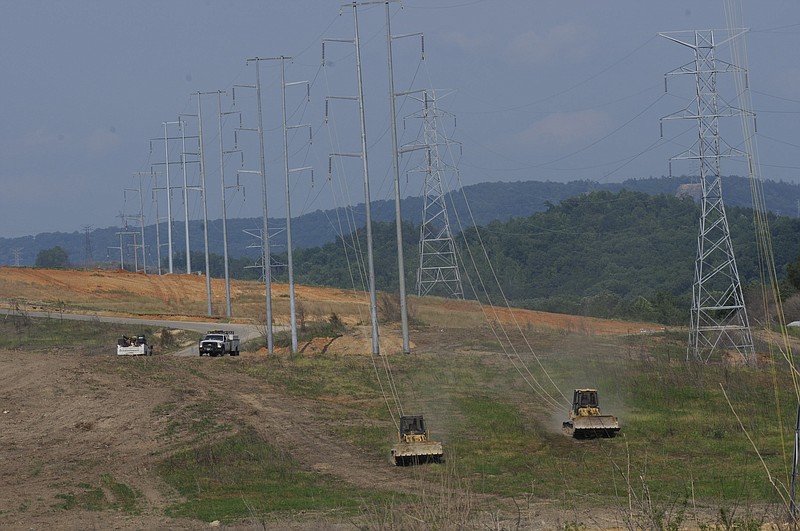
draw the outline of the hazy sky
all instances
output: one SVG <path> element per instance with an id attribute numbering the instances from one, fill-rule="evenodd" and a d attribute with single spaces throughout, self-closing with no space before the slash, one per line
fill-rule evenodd
<path id="1" fill-rule="evenodd" d="M 138 1 L 105 0 L 1 0 L 0 5 L 0 124 L 0 237 L 121 225 L 120 213 L 131 216 L 140 212 L 138 188 L 141 171 L 145 222 L 150 225 L 156 218 L 153 187 L 158 198 L 159 220 L 166 219 L 165 146 L 173 163 L 180 160 L 181 141 L 163 142 L 164 122 L 186 121 L 187 152 L 197 153 L 197 92 L 223 90 L 223 149 L 227 152 L 221 169 L 217 95 L 201 96 L 209 217 L 218 218 L 221 210 L 221 171 L 225 172 L 228 217 L 260 216 L 260 184 L 255 176 L 237 171 L 258 169 L 258 154 L 253 132 L 233 133 L 238 124 L 250 129 L 257 125 L 253 90 L 234 88 L 255 83 L 255 68 L 246 58 L 287 56 L 286 82 L 310 81 L 310 101 L 302 84 L 287 88 L 288 124 L 310 126 L 290 130 L 289 168 L 314 167 L 291 174 L 293 215 L 364 200 L 360 161 L 335 157 L 329 179 L 329 152 L 360 152 L 357 104 L 347 99 L 327 100 L 331 96 L 356 96 L 354 45 L 328 41 L 325 68 L 321 67 L 322 39 L 353 39 L 353 12 L 336 2 L 318 0 Z M 668 159 L 687 149 L 697 135 L 694 122 L 666 122 L 662 139 L 658 120 L 689 105 L 695 89 L 690 76 L 671 77 L 667 94 L 664 90 L 664 74 L 694 60 L 691 50 L 657 35 L 661 31 L 726 29 L 725 2 L 699 2 L 476 0 L 406 0 L 391 4 L 392 34 L 424 33 L 424 61 L 418 36 L 394 40 L 395 91 L 438 89 L 438 107 L 456 117 L 440 121 L 438 131 L 461 143 L 452 153 L 463 184 L 492 181 L 593 179 L 604 182 L 668 174 Z M 785 0 L 764 0 L 742 4 L 750 87 L 758 122 L 758 147 L 764 178 L 798 181 L 800 147 L 796 118 L 800 110 L 800 2 Z M 384 5 L 360 7 L 359 11 L 372 199 L 392 198 Z M 284 166 L 278 61 L 261 62 L 270 216 L 284 216 Z M 414 143 L 422 122 L 410 116 L 420 107 L 414 98 L 398 98 L 400 143 Z M 738 119 L 721 120 L 722 137 L 740 146 L 741 125 Z M 418 195 L 423 188 L 420 174 L 403 172 L 403 194 Z M 199 186 L 197 155 L 187 155 L 187 179 L 191 187 Z M 202 217 L 198 192 L 189 189 L 189 219 Z M 171 207 L 175 221 L 183 219 L 182 191 L 174 189 Z M 171 187 L 183 185 L 181 165 L 170 164 Z M 673 174 L 695 173 L 690 163 L 673 163 Z M 419 162 L 412 154 L 403 157 L 403 170 L 413 169 Z M 743 166 L 732 162 L 722 173 L 744 174 Z M 180 135 L 175 124 L 168 126 L 168 136 Z M 726 46 L 717 55 L 730 60 Z"/>

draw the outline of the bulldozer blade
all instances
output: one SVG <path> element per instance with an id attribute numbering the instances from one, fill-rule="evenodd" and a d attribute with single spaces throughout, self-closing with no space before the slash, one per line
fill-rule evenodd
<path id="1" fill-rule="evenodd" d="M 397 466 L 404 466 L 428 463 L 440 463 L 443 458 L 443 450 L 441 442 L 430 441 L 426 442 L 400 442 L 394 445 L 391 450 L 391 462 Z"/>
<path id="2" fill-rule="evenodd" d="M 578 439 L 587 438 L 613 438 L 620 429 L 619 423 L 616 417 L 612 415 L 602 415 L 598 416 L 593 416 L 577 417 L 569 421 L 563 422 L 563 430 L 566 434 Z"/>

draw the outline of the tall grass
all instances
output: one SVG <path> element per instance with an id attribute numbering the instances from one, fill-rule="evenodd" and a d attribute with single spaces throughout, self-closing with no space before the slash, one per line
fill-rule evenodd
<path id="1" fill-rule="evenodd" d="M 119 324 L 103 323 L 98 320 L 78 321 L 60 319 L 57 314 L 49 318 L 30 317 L 23 313 L 0 316 L 0 349 L 29 350 L 56 348 L 68 350 L 72 349 L 99 354 L 101 350 L 108 353 L 116 353 L 116 339 L 124 334 L 132 335 L 130 328 Z M 154 335 L 156 328 L 135 326 L 135 332 Z"/>

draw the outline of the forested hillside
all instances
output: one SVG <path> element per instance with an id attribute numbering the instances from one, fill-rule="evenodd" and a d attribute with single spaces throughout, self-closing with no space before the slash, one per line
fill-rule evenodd
<path id="1" fill-rule="evenodd" d="M 696 249 L 699 208 L 691 199 L 626 191 L 615 193 L 600 191 L 563 201 L 543 212 L 470 230 L 457 237 L 459 253 L 466 266 L 464 287 L 468 297 L 475 298 L 479 275 L 492 301 L 501 302 L 497 279 L 504 295 L 512 304 L 529 308 L 606 317 L 628 317 L 681 325 L 687 319 Z M 296 280 L 302 283 L 361 288 L 364 284 L 354 248 L 366 249 L 362 233 L 359 240 L 346 239 L 317 248 L 295 252 Z M 751 209 L 730 206 L 727 211 L 739 271 L 744 284 L 760 282 Z M 776 266 L 784 277 L 787 264 L 797 261 L 800 250 L 800 223 L 797 219 L 769 215 Z M 377 289 L 394 290 L 397 286 L 394 227 L 389 223 L 379 223 L 374 226 Z M 407 282 L 413 292 L 418 261 L 418 229 L 409 225 L 404 230 Z"/>
<path id="2" fill-rule="evenodd" d="M 478 226 L 545 211 L 549 205 L 556 205 L 566 199 L 594 191 L 640 191 L 653 195 L 664 194 L 672 196 L 696 191 L 691 186 L 698 181 L 695 177 L 682 176 L 636 179 L 618 183 L 603 183 L 592 181 L 575 181 L 564 183 L 532 181 L 504 182 L 489 182 L 471 185 L 452 192 L 447 199 L 451 223 L 456 232 L 472 223 L 470 214 Z M 138 227 L 93 228 L 90 232 L 54 232 L 15 238 L 0 238 L 0 263 L 13 266 L 17 255 L 21 265 L 33 265 L 39 251 L 59 246 L 66 251 L 70 262 L 76 266 L 104 263 L 111 267 L 120 262 L 120 232 L 140 232 Z M 336 237 L 364 225 L 364 204 L 359 204 L 351 209 L 319 210 L 299 215 L 293 219 L 293 239 L 295 248 L 313 248 L 335 241 Z M 231 258 L 257 257 L 259 240 L 251 234 L 258 234 L 262 223 L 260 218 L 235 218 L 228 220 L 228 247 Z M 771 212 L 795 218 L 800 198 L 800 185 L 773 181 L 764 181 L 765 203 Z M 723 194 L 727 206 L 751 207 L 750 181 L 744 178 L 732 176 L 723 179 Z M 159 246 L 162 258 L 166 253 L 167 224 L 159 223 L 160 247 L 157 242 L 155 225 L 146 225 L 147 263 L 150 267 L 157 263 Z M 405 222 L 416 224 L 421 222 L 423 205 L 421 196 L 403 198 L 402 213 Z M 394 202 L 379 200 L 372 203 L 372 213 L 374 221 L 394 221 Z M 218 219 L 209 221 L 209 248 L 213 254 L 222 254 L 222 222 Z M 285 219 L 270 218 L 269 225 L 276 250 L 285 244 Z M 202 251 L 203 225 L 199 219 L 190 222 L 190 239 L 193 251 Z M 176 220 L 173 225 L 173 246 L 177 254 L 185 251 L 184 223 Z M 122 246 L 126 265 L 134 263 L 132 252 L 133 236 L 128 233 Z M 193 261 L 193 270 L 200 270 L 202 261 Z M 351 223 L 346 222 L 349 215 Z"/>

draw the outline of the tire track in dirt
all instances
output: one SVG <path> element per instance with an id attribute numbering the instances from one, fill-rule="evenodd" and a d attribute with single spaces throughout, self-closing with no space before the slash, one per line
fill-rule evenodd
<path id="1" fill-rule="evenodd" d="M 0 351 L 0 511 L 4 514 L 3 529 L 87 529 L 191 528 L 192 522 L 163 517 L 163 509 L 180 499 L 156 474 L 154 468 L 164 447 L 159 437 L 164 422 L 152 416 L 152 409 L 170 400 L 171 391 L 160 382 L 138 378 L 132 379 L 126 374 L 151 360 L 88 356 L 71 352 L 42 351 L 38 352 Z M 105 477 L 135 489 L 141 496 L 136 503 L 140 511 L 136 516 L 111 510 L 86 512 L 79 507 L 65 509 L 71 495 L 79 496 L 89 488 L 101 488 L 108 503 L 113 504 L 116 498 L 103 482 Z"/>

